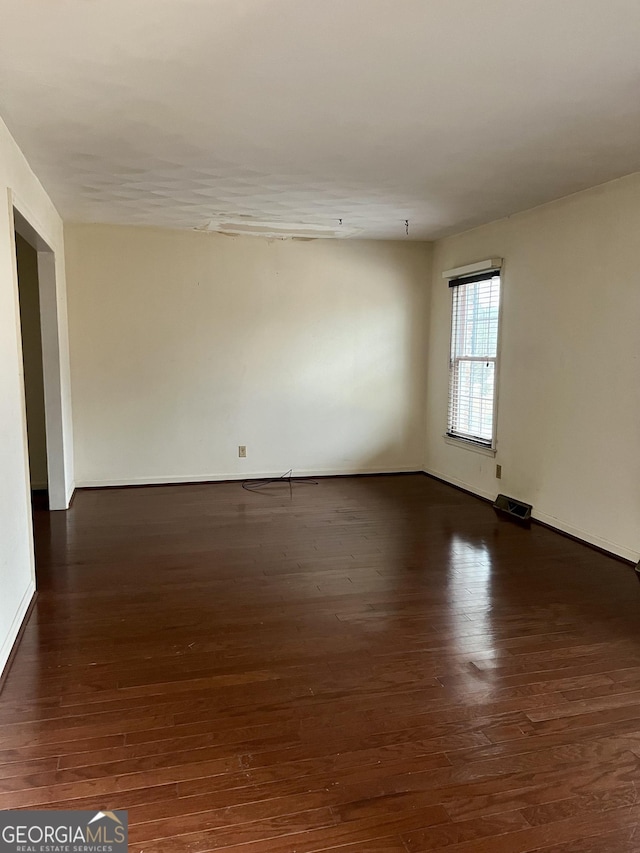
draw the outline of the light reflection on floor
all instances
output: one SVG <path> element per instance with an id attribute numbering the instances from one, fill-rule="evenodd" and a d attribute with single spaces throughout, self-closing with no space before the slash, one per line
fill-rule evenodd
<path id="1" fill-rule="evenodd" d="M 454 683 L 463 695 L 465 691 L 490 693 L 495 680 L 493 673 L 495 663 L 501 652 L 496 648 L 492 616 L 492 573 L 493 569 L 491 552 L 484 541 L 472 541 L 453 532 L 450 543 L 448 585 L 450 601 L 452 644 L 460 657 Z"/>

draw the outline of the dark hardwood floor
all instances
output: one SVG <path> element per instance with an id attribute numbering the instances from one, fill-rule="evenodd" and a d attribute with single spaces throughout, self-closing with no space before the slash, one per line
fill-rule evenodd
<path id="1" fill-rule="evenodd" d="M 451 853 L 626 853 L 640 850 L 640 590 L 633 569 L 537 525 L 529 531 L 497 519 L 489 505 L 421 475 L 322 480 L 316 485 L 275 486 L 254 494 L 235 483 L 79 492 L 69 513 L 36 512 L 39 597 L 0 698 L 0 808 L 129 809 L 130 850 L 148 853 L 307 853 L 329 850 L 345 853 L 409 853 L 445 849 Z"/>

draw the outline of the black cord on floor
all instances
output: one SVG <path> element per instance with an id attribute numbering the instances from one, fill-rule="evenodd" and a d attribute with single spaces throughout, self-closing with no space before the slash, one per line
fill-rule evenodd
<path id="1" fill-rule="evenodd" d="M 301 484 L 306 484 L 317 485 L 317 481 L 309 478 L 303 478 L 293 477 L 292 473 L 293 469 L 291 469 L 279 477 L 254 479 L 246 480 L 242 482 L 242 487 L 247 490 L 252 491 L 256 491 L 268 485 L 283 483 L 289 483 L 290 496 L 292 496 L 292 481 Z"/>

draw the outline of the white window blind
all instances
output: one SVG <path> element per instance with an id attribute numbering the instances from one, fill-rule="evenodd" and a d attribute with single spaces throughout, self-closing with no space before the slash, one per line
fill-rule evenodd
<path id="1" fill-rule="evenodd" d="M 449 281 L 452 292 L 452 323 L 449 386 L 448 435 L 470 441 L 489 447 L 494 443 L 496 372 L 500 299 L 500 271 L 492 270 L 487 272 Z"/>

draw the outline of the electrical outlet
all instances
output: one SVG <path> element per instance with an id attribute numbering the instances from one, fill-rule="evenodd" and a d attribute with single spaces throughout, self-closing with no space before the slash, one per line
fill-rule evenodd
<path id="1" fill-rule="evenodd" d="M 241 445 L 239 446 L 238 447 L 238 456 L 241 458 L 246 458 L 247 454 L 246 450 L 246 446 L 242 445 Z"/>
<path id="2" fill-rule="evenodd" d="M 501 479 L 502 475 L 502 467 L 500 464 L 496 464 L 496 477 L 497 479 Z"/>

